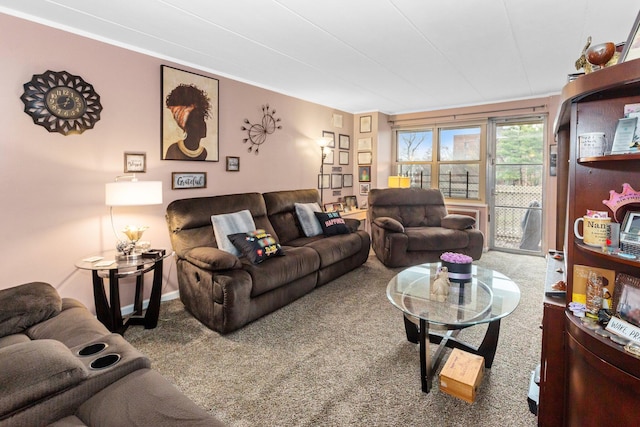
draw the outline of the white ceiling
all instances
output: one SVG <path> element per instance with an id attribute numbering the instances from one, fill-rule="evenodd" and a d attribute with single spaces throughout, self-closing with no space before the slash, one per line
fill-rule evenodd
<path id="1" fill-rule="evenodd" d="M 607 41 L 624 42 L 629 35 L 640 6 L 639 0 L 133 0 L 90 1 L 86 0 L 0 0 L 0 11 L 32 20 L 299 98 L 353 113 L 376 111 L 391 114 L 430 110 L 544 96 L 559 93 L 580 54 L 588 36 L 592 36 L 594 44 Z"/>

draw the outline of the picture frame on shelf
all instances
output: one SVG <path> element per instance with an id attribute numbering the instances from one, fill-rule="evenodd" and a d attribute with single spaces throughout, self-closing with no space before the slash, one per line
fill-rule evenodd
<path id="1" fill-rule="evenodd" d="M 326 189 L 330 188 L 330 183 L 331 175 L 329 174 L 318 174 L 318 189 Z"/>
<path id="2" fill-rule="evenodd" d="M 614 137 L 611 149 L 611 154 L 622 154 L 634 152 L 638 152 L 638 147 L 634 147 L 634 139 L 638 117 L 626 117 L 618 120 Z"/>
<path id="3" fill-rule="evenodd" d="M 342 174 L 331 174 L 331 188 L 334 189 L 338 189 L 342 188 Z"/>
<path id="4" fill-rule="evenodd" d="M 236 172 L 240 170 L 240 158 L 235 156 L 226 156 L 226 171 L 229 171 Z"/>
<path id="5" fill-rule="evenodd" d="M 161 72 L 161 160 L 214 161 L 219 162 L 219 81 L 214 78 L 162 65 Z M 199 128 L 198 135 L 206 135 L 198 140 L 191 140 L 186 143 L 186 127 Z M 189 97 L 198 99 L 197 107 L 193 109 L 193 102 L 189 101 L 189 105 L 183 105 Z"/>
<path id="6" fill-rule="evenodd" d="M 622 252 L 632 255 L 640 256 L 640 212 L 634 211 L 627 211 L 620 228 L 619 242 Z"/>
<path id="7" fill-rule="evenodd" d="M 370 190 L 370 184 L 368 183 L 360 183 L 360 195 L 368 195 L 368 194 Z"/>
<path id="8" fill-rule="evenodd" d="M 339 164 L 342 165 L 348 165 L 349 163 L 349 152 L 347 151 L 340 151 L 339 154 Z"/>
<path id="9" fill-rule="evenodd" d="M 372 149 L 372 138 L 370 137 L 367 137 L 363 138 L 358 138 L 357 145 L 357 151 L 371 151 Z"/>
<path id="10" fill-rule="evenodd" d="M 359 166 L 358 169 L 358 174 L 359 182 L 370 182 L 371 180 L 371 167 L 369 166 Z"/>
<path id="11" fill-rule="evenodd" d="M 619 273 L 616 279 L 613 298 L 613 310 L 616 315 L 622 319 L 640 328 L 640 278 L 635 277 L 624 273 Z"/>
<path id="12" fill-rule="evenodd" d="M 197 189 L 206 188 L 207 180 L 207 172 L 172 172 L 172 190 L 185 189 Z"/>
<path id="13" fill-rule="evenodd" d="M 354 195 L 344 196 L 344 201 L 345 209 L 350 210 L 358 209 L 358 204 L 357 197 Z"/>
<path id="14" fill-rule="evenodd" d="M 344 208 L 342 203 L 325 203 L 324 206 L 324 211 L 327 212 L 340 212 L 344 211 Z"/>
<path id="15" fill-rule="evenodd" d="M 621 227 L 621 231 L 627 233 L 638 235 L 640 235 L 640 212 L 636 211 L 627 211 Z"/>
<path id="16" fill-rule="evenodd" d="M 124 152 L 124 173 L 146 173 L 146 153 L 142 152 Z"/>
<path id="17" fill-rule="evenodd" d="M 371 114 L 366 116 L 361 116 L 359 121 L 360 127 L 360 133 L 370 133 L 372 130 L 372 118 Z"/>
<path id="18" fill-rule="evenodd" d="M 369 152 L 358 152 L 358 164 L 361 165 L 370 165 L 372 162 L 372 152 L 368 151 Z"/>
<path id="19" fill-rule="evenodd" d="M 349 135 L 341 134 L 339 134 L 339 148 L 343 150 L 349 150 L 350 148 L 350 139 Z"/>
<path id="20" fill-rule="evenodd" d="M 331 148 L 335 148 L 335 133 L 330 131 L 323 131 L 322 133 L 322 137 L 329 140 L 328 141 L 327 147 Z"/>
<path id="21" fill-rule="evenodd" d="M 346 188 L 353 187 L 353 174 L 343 174 L 343 187 L 348 187 Z"/>
<path id="22" fill-rule="evenodd" d="M 625 44 L 622 52 L 619 58 L 618 63 L 622 63 L 631 60 L 635 59 L 640 58 L 640 12 L 636 18 L 630 33 Z"/>

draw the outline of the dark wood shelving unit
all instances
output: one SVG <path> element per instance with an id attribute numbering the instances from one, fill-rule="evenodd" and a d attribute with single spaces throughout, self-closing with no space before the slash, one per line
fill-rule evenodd
<path id="1" fill-rule="evenodd" d="M 560 106 L 554 127 L 558 146 L 558 205 L 557 248 L 564 250 L 567 290 L 565 299 L 545 297 L 543 304 L 543 324 L 540 395 L 537 422 L 541 426 L 577 426 L 606 425 L 614 421 L 616 425 L 636 425 L 640 415 L 640 360 L 626 353 L 622 346 L 594 334 L 565 309 L 573 295 L 573 268 L 576 264 L 608 269 L 634 276 L 640 276 L 640 260 L 629 260 L 584 244 L 573 235 L 574 220 L 585 215 L 587 209 L 608 210 L 602 201 L 608 199 L 610 189 L 621 193 L 623 183 L 640 186 L 640 153 L 620 154 L 578 158 L 578 135 L 589 132 L 604 132 L 609 144 L 613 139 L 618 121 L 623 115 L 624 104 L 640 103 L 640 60 L 637 59 L 600 70 L 580 77 L 563 88 Z"/>

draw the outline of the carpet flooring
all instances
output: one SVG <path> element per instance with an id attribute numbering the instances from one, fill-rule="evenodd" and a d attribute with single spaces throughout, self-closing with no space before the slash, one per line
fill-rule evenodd
<path id="1" fill-rule="evenodd" d="M 187 313 L 178 299 L 162 303 L 158 327 L 149 331 L 137 326 L 128 329 L 124 337 L 150 358 L 154 367 L 194 401 L 231 426 L 533 426 L 537 426 L 537 418 L 529 411 L 527 400 L 530 374 L 540 360 L 542 304 L 545 270 L 545 258 L 490 251 L 475 264 L 498 270 L 518 283 L 522 294 L 520 306 L 502 321 L 498 349 L 492 368 L 486 371 L 475 403 L 470 404 L 441 392 L 436 381 L 430 394 L 421 393 L 418 346 L 406 340 L 401 312 L 388 302 L 385 291 L 388 281 L 402 269 L 388 269 L 372 254 L 363 266 L 333 281 L 279 310 L 256 321 L 233 333 L 224 336 L 208 329 Z M 463 330 L 460 337 L 473 344 L 478 345 L 487 327 L 481 325 Z"/>

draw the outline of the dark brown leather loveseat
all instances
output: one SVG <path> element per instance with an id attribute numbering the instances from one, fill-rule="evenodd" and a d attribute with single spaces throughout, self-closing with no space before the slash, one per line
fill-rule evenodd
<path id="1" fill-rule="evenodd" d="M 388 267 L 398 267 L 438 261 L 441 254 L 445 252 L 453 252 L 465 254 L 476 260 L 482 256 L 484 237 L 478 229 L 473 228 L 476 219 L 468 216 L 456 214 L 448 214 L 442 193 L 438 189 L 390 188 L 388 189 L 372 189 L 368 196 L 368 217 L 371 227 L 372 248 L 380 261 Z"/>
<path id="2" fill-rule="evenodd" d="M 308 189 L 263 193 L 248 193 L 175 200 L 167 206 L 166 217 L 176 260 L 180 297 L 187 310 L 208 327 L 221 333 L 229 333 L 260 317 L 272 312 L 364 263 L 370 251 L 370 237 L 365 231 L 357 230 L 358 220 L 344 219 L 351 232 L 332 236 L 318 235 L 306 238 L 296 212 L 296 204 L 314 204 L 320 202 L 318 190 Z M 218 248 L 212 225 L 212 215 L 237 213 L 244 210 L 249 210 L 257 229 L 262 229 L 273 236 L 282 247 L 285 256 L 277 256 L 255 265 L 243 256 L 237 256 Z"/>

